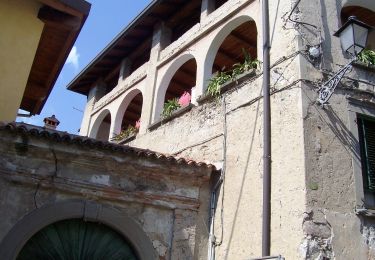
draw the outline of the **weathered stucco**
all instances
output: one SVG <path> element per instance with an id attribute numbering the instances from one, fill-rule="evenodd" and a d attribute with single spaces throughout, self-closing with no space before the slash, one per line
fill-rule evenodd
<path id="1" fill-rule="evenodd" d="M 152 243 L 158 259 L 190 259 L 194 256 L 206 255 L 207 233 L 202 227 L 207 225 L 210 178 L 212 167 L 202 167 L 158 159 L 154 157 L 146 158 L 136 154 L 100 149 L 79 144 L 67 143 L 63 141 L 58 142 L 52 137 L 48 138 L 2 129 L 0 133 L 0 192 L 1 196 L 0 211 L 4 213 L 0 225 L 0 242 L 17 223 L 27 215 L 47 205 L 77 199 L 102 204 L 108 207 L 114 207 L 137 223 Z M 126 234 L 132 236 L 137 234 Z"/>
<path id="2" fill-rule="evenodd" d="M 341 7 L 356 4 L 375 10 L 374 4 L 359 0 L 332 1 L 315 0 L 311 1 L 270 1 L 271 44 L 272 177 L 271 255 L 283 255 L 287 259 L 375 259 L 375 236 L 374 211 L 365 209 L 358 148 L 358 134 L 356 128 L 356 112 L 374 116 L 374 70 L 357 66 L 344 78 L 327 105 L 323 108 L 316 103 L 318 87 L 350 60 L 343 52 L 339 40 L 332 35 L 341 25 L 340 17 Z M 230 83 L 229 89 L 218 100 L 210 99 L 202 100 L 212 68 L 211 64 L 221 40 L 234 28 L 245 21 L 254 20 L 257 26 L 257 54 L 261 61 L 262 53 L 261 1 L 242 1 L 230 0 L 212 13 L 202 12 L 201 21 L 163 51 L 160 47 L 161 38 L 159 30 L 155 33 L 153 49 L 145 78 L 128 85 L 124 82 L 131 82 L 140 75 L 143 68 L 118 85 L 116 89 L 100 100 L 93 113 L 87 113 L 83 122 L 87 129 L 92 129 L 101 112 L 108 109 L 114 116 L 132 89 L 139 89 L 145 97 L 142 114 L 142 125 L 137 137 L 129 143 L 134 146 L 210 162 L 222 165 L 223 183 L 220 187 L 215 205 L 214 227 L 212 240 L 216 239 L 215 254 L 217 259 L 246 259 L 260 256 L 261 252 L 263 149 L 262 86 L 261 69 L 251 78 L 240 84 Z M 166 86 L 178 68 L 191 57 L 195 57 L 197 64 L 196 86 L 192 90 L 192 107 L 174 118 L 157 126 Z M 322 55 L 318 57 L 309 56 L 308 50 L 312 46 L 318 47 Z M 175 214 L 184 217 L 193 223 L 198 218 L 189 212 Z M 190 231 L 186 230 L 175 235 L 186 240 L 191 240 Z M 112 130 L 118 130 L 118 120 L 110 126 Z M 209 232 L 208 226 L 202 225 L 202 232 Z M 202 253 L 207 245 L 200 243 Z M 206 259 L 206 254 L 199 254 L 200 259 Z"/>

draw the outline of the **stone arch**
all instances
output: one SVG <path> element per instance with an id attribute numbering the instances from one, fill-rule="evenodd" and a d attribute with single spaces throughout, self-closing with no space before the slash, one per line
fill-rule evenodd
<path id="1" fill-rule="evenodd" d="M 197 61 L 196 60 L 195 56 L 189 53 L 184 53 L 175 59 L 169 67 L 165 72 L 163 78 L 162 78 L 158 87 L 156 98 L 154 114 L 154 120 L 158 119 L 159 118 L 162 111 L 166 93 L 170 83 L 172 79 L 178 70 L 186 63 L 191 60 Z M 195 76 L 195 82 L 196 80 L 196 74 Z"/>
<path id="2" fill-rule="evenodd" d="M 243 24 L 247 22 L 253 22 L 256 30 L 257 28 L 255 21 L 251 17 L 246 15 L 242 15 L 231 20 L 226 24 L 224 26 L 214 37 L 208 49 L 208 51 L 205 57 L 204 62 L 203 79 L 204 77 L 204 90 L 205 90 L 208 82 L 212 75 L 213 66 L 215 61 L 216 56 L 222 44 L 231 33 L 234 30 Z M 257 36 L 253 40 L 257 45 Z M 257 30 L 255 34 L 257 35 Z M 251 57 L 254 58 L 256 57 Z"/>
<path id="3" fill-rule="evenodd" d="M 104 109 L 106 110 L 101 111 L 99 115 L 96 118 L 94 123 L 91 128 L 88 136 L 92 138 L 96 138 L 100 140 L 107 141 L 108 141 L 110 132 L 111 117 L 111 113 L 108 109 Z M 109 116 L 109 123 L 103 121 L 108 119 Z M 105 140 L 104 136 L 108 136 Z M 98 138 L 98 135 L 100 135 L 100 138 Z M 102 123 L 106 123 L 105 125 Z"/>
<path id="4" fill-rule="evenodd" d="M 120 132 L 123 125 L 124 116 L 126 116 L 126 114 L 127 110 L 134 100 L 134 99 L 140 95 L 142 100 L 142 104 L 141 105 L 142 107 L 140 112 L 142 113 L 143 107 L 143 94 L 141 90 L 137 88 L 135 88 L 128 92 L 123 99 L 119 106 L 116 110 L 117 112 L 114 119 L 112 132 L 115 134 L 121 133 Z M 138 116 L 141 117 L 141 114 Z"/>
<path id="5" fill-rule="evenodd" d="M 134 220 L 111 207 L 99 204 L 89 201 L 72 200 L 46 205 L 33 211 L 24 217 L 11 229 L 3 239 L 0 245 L 0 254 L 3 259 L 15 260 L 23 247 L 30 238 L 40 230 L 51 224 L 62 220 L 71 219 L 81 219 L 88 221 L 102 223 L 116 231 L 126 239 L 130 244 L 140 260 L 156 259 L 156 255 L 152 243 L 143 230 Z"/>

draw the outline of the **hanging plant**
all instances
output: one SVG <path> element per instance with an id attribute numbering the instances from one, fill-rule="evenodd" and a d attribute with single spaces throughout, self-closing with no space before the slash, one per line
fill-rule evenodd
<path id="1" fill-rule="evenodd" d="M 171 99 L 166 102 L 165 102 L 161 116 L 163 117 L 161 118 L 166 118 L 170 116 L 171 116 L 172 112 L 176 110 L 181 107 L 177 98 L 172 98 L 174 99 Z"/>

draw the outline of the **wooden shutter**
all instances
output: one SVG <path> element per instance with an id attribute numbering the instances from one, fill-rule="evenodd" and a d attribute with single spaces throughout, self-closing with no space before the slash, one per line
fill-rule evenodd
<path id="1" fill-rule="evenodd" d="M 375 123 L 374 119 L 367 118 L 362 116 L 358 118 L 359 135 L 359 139 L 361 151 L 362 167 L 363 183 L 364 181 L 364 188 L 366 191 L 375 192 Z"/>

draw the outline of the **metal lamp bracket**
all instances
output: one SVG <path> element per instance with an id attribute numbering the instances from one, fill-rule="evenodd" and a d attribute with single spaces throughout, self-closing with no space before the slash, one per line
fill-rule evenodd
<path id="1" fill-rule="evenodd" d="M 327 103 L 330 98 L 332 95 L 335 89 L 341 80 L 342 78 L 347 72 L 348 71 L 352 69 L 352 63 L 356 60 L 354 59 L 351 61 L 345 66 L 341 69 L 331 78 L 327 81 L 319 88 L 317 102 L 321 104 L 322 106 Z"/>

